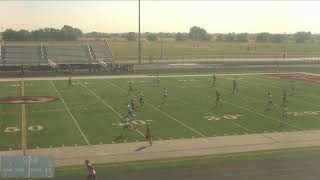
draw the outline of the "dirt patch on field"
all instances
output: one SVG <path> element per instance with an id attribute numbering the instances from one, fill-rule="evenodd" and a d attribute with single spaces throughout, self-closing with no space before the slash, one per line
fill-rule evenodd
<path id="1" fill-rule="evenodd" d="M 53 101 L 57 99 L 56 97 L 46 96 L 14 96 L 12 97 L 6 97 L 0 98 L 0 104 L 28 104 L 35 103 L 48 102 Z"/>
<path id="2" fill-rule="evenodd" d="M 299 80 L 311 82 L 316 83 L 320 83 L 320 76 L 307 74 L 300 73 L 296 73 L 294 74 L 290 73 L 286 74 L 284 73 L 278 74 L 280 73 L 277 73 L 273 74 L 264 74 L 266 75 L 276 77 L 288 79 L 293 80 Z"/>

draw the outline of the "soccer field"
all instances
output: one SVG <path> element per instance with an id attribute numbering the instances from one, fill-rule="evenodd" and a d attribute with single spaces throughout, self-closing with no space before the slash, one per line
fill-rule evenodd
<path id="1" fill-rule="evenodd" d="M 315 82 L 305 81 L 306 77 L 300 74 L 300 80 L 292 80 L 292 77 L 283 77 L 258 74 L 256 75 L 217 75 L 216 85 L 212 88 L 212 75 L 194 76 L 161 76 L 160 88 L 155 86 L 155 77 L 135 78 L 73 79 L 73 87 L 68 88 L 68 80 L 37 80 L 31 81 L 25 80 L 24 92 L 26 96 L 53 96 L 59 99 L 51 102 L 26 105 L 27 133 L 27 140 L 28 148 L 39 148 L 119 143 L 145 141 L 145 122 L 151 122 L 153 140 L 160 140 L 235 135 L 285 131 L 296 131 L 314 129 L 320 129 L 319 83 Z M 0 150 L 21 149 L 21 105 L 14 105 L 2 104 L 0 118 Z M 122 125 L 122 118 L 127 115 L 128 105 L 133 97 L 139 103 L 137 96 L 139 91 L 143 92 L 145 99 L 144 107 L 138 109 L 132 123 L 137 129 L 133 130 L 123 130 Z M 21 81 L 10 81 L 8 82 L 0 82 L 0 92 L 2 97 L 21 95 Z M 281 128 L 279 124 L 283 121 L 281 107 L 283 90 L 287 90 L 290 95 L 292 83 L 296 92 L 293 96 L 288 96 L 288 104 L 289 118 Z M 267 92 L 272 93 L 274 106 L 268 111 L 264 111 L 267 107 Z M 136 90 L 133 95 L 128 96 L 128 80 L 134 81 Z M 222 107 L 215 107 L 216 89 L 221 93 Z M 233 79 L 237 81 L 239 91 L 232 95 Z M 168 100 L 161 104 L 164 92 L 164 88 L 168 88 Z"/>

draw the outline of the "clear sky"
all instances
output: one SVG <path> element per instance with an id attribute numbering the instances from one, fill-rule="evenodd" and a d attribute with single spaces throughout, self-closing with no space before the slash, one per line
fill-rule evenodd
<path id="1" fill-rule="evenodd" d="M 242 32 L 251 32 L 249 33 L 261 32 L 282 33 L 284 32 L 291 33 L 302 30 L 314 33 L 320 33 L 320 1 L 314 1 L 224 1 L 177 1 L 141 0 L 141 28 L 142 32 L 188 32 L 191 26 L 196 25 L 204 28 L 211 33 Z M 31 30 L 46 27 L 60 28 L 65 24 L 77 27 L 86 32 L 96 31 L 103 32 L 138 32 L 138 1 L 130 0 L 132 1 L 0 1 L 0 22 L 4 28 L 21 29 Z"/>

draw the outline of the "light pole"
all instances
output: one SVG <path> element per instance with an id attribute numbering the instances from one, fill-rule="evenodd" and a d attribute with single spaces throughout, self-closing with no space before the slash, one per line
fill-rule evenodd
<path id="1" fill-rule="evenodd" d="M 138 52 L 139 64 L 141 64 L 141 34 L 140 29 L 141 31 L 140 26 L 140 0 L 138 0 L 139 4 L 137 5 L 139 6 L 138 9 L 138 30 L 139 28 L 138 32 L 139 30 L 138 35 Z"/>
<path id="2" fill-rule="evenodd" d="M 161 31 L 161 53 L 160 58 L 162 61 L 163 55 L 163 33 Z"/>
<path id="3" fill-rule="evenodd" d="M 286 57 L 286 34 L 284 31 L 283 38 L 283 59 L 287 58 Z"/>

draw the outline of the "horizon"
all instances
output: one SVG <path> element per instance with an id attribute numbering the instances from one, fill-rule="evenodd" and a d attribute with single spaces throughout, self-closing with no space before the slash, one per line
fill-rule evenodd
<path id="1" fill-rule="evenodd" d="M 320 6 L 320 2 L 286 1 L 228 1 L 224 2 L 218 1 L 141 1 L 141 32 L 166 33 L 174 33 L 183 32 L 188 33 L 190 28 L 195 25 L 206 29 L 208 33 L 212 34 L 221 33 L 247 33 L 252 34 L 264 32 L 268 32 L 274 34 L 281 34 L 285 32 L 289 35 L 299 31 L 304 31 L 316 34 L 320 34 L 320 25 L 316 21 L 320 15 L 318 10 Z M 138 1 L 36 1 L 1 1 L 0 21 L 3 26 L 3 30 L 8 29 L 18 30 L 23 29 L 30 31 L 46 27 L 59 29 L 64 25 L 69 25 L 80 29 L 85 33 L 91 32 L 118 33 L 137 32 L 138 28 Z"/>

